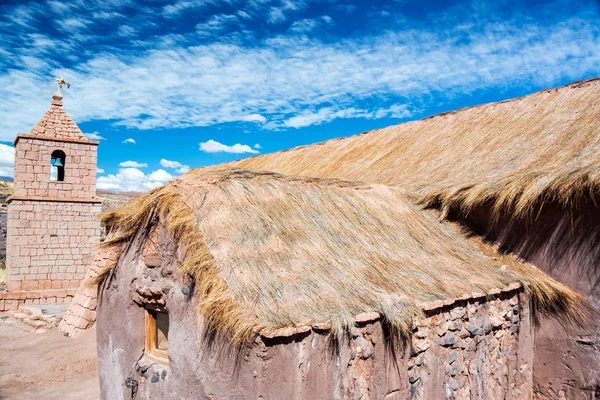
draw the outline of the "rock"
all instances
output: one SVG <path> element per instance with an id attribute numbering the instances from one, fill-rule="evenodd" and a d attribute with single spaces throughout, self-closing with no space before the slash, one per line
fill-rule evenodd
<path id="1" fill-rule="evenodd" d="M 27 318 L 29 318 L 29 314 L 24 313 L 20 312 L 13 312 L 12 315 L 15 319 L 23 320 Z"/>
<path id="2" fill-rule="evenodd" d="M 463 339 L 468 337 L 471 336 L 470 332 L 464 328 L 461 329 L 461 330 L 456 333 L 459 338 Z"/>
<path id="3" fill-rule="evenodd" d="M 466 308 L 464 307 L 456 307 L 451 310 L 450 311 L 450 318 L 453 320 L 458 320 L 464 318 L 464 317 L 466 314 Z"/>
<path id="4" fill-rule="evenodd" d="M 420 367 L 421 366 L 424 364 L 424 354 L 420 354 L 415 360 L 414 363 L 415 365 Z"/>
<path id="5" fill-rule="evenodd" d="M 33 327 L 37 329 L 41 328 L 46 326 L 46 322 L 39 320 L 33 320 L 29 318 L 22 319 L 24 323 Z"/>
<path id="6" fill-rule="evenodd" d="M 485 334 L 486 334 L 492 331 L 493 327 L 492 323 L 489 321 L 485 321 L 483 325 L 482 329 L 484 333 Z"/>
<path id="7" fill-rule="evenodd" d="M 453 331 L 457 331 L 461 329 L 462 329 L 462 322 L 457 320 L 453 321 L 448 324 L 448 330 Z"/>
<path id="8" fill-rule="evenodd" d="M 418 375 L 414 374 L 413 374 L 409 376 L 409 383 L 413 384 L 414 383 L 420 380 L 420 377 Z"/>
<path id="9" fill-rule="evenodd" d="M 448 331 L 447 331 L 441 339 L 440 344 L 443 346 L 451 346 L 455 344 L 456 343 L 456 339 L 454 334 L 452 332 Z"/>
<path id="10" fill-rule="evenodd" d="M 452 351 L 447 359 L 447 363 L 450 364 L 454 363 L 456 361 L 457 357 L 457 353 L 456 351 Z"/>
<path id="11" fill-rule="evenodd" d="M 520 319 L 519 320 L 519 315 L 517 314 L 512 317 L 511 321 L 513 324 L 517 324 L 518 323 Z"/>
<path id="12" fill-rule="evenodd" d="M 500 328 L 503 324 L 505 322 L 504 318 L 501 317 L 497 315 L 493 315 L 491 316 L 490 317 L 490 323 L 492 324 L 493 328 Z"/>
<path id="13" fill-rule="evenodd" d="M 500 338 L 504 336 L 505 332 L 504 330 L 499 330 L 495 333 L 495 337 L 499 339 Z"/>
<path id="14" fill-rule="evenodd" d="M 510 329 L 512 333 L 518 333 L 519 331 L 519 325 L 517 324 L 513 324 Z"/>
<path id="15" fill-rule="evenodd" d="M 460 339 L 451 347 L 455 348 L 459 348 L 464 349 L 467 347 L 466 344 L 465 340 L 461 339 Z"/>
<path id="16" fill-rule="evenodd" d="M 439 337 L 440 336 L 444 336 L 445 334 L 448 330 L 449 323 L 448 321 L 445 321 L 441 322 L 436 330 Z"/>
<path id="17" fill-rule="evenodd" d="M 360 329 L 354 326 L 350 328 L 350 332 L 349 332 L 352 338 L 355 339 L 361 337 L 362 337 L 362 333 L 361 333 Z"/>
<path id="18" fill-rule="evenodd" d="M 417 354 L 427 350 L 431 345 L 431 341 L 428 339 L 424 339 L 420 340 L 414 340 L 413 343 L 413 348 L 416 352 Z"/>
<path id="19" fill-rule="evenodd" d="M 158 383 L 160 379 L 159 376 L 154 375 L 153 377 L 152 375 L 151 382 L 152 383 Z"/>
<path id="20" fill-rule="evenodd" d="M 480 334 L 480 330 L 476 327 L 472 325 L 467 325 L 465 328 L 469 333 L 472 336 L 476 336 Z"/>
<path id="21" fill-rule="evenodd" d="M 450 370 L 450 374 L 452 377 L 456 376 L 459 372 L 460 368 L 456 365 L 453 365 Z"/>
<path id="22" fill-rule="evenodd" d="M 20 309 L 21 312 L 28 314 L 33 317 L 42 317 L 43 315 L 43 313 L 41 309 L 33 307 L 27 307 L 21 306 Z M 30 318 L 33 319 L 41 319 L 39 318 Z"/>
<path id="23" fill-rule="evenodd" d="M 422 338 L 420 339 L 426 338 L 429 334 L 429 328 L 427 327 L 421 327 L 415 332 L 414 336 L 417 338 Z"/>
<path id="24" fill-rule="evenodd" d="M 465 387 L 464 386 L 466 382 L 465 378 L 461 378 L 459 379 L 452 379 L 450 382 L 450 388 L 453 390 L 457 390 L 463 387 Z"/>

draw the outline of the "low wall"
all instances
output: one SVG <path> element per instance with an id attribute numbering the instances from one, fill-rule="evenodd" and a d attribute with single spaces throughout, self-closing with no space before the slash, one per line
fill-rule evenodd
<path id="1" fill-rule="evenodd" d="M 0 292 L 0 312 L 13 310 L 17 310 L 21 306 L 33 304 L 69 304 L 75 295 L 76 293 L 76 289 L 55 289 L 53 290 L 34 290 L 22 291 Z"/>

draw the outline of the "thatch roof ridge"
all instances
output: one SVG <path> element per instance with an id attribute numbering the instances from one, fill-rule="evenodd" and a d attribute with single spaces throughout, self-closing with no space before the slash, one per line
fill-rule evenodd
<path id="1" fill-rule="evenodd" d="M 186 255 L 180 272 L 193 274 L 201 312 L 211 325 L 239 340 L 253 333 L 289 327 L 328 323 L 336 334 L 354 324 L 357 314 L 378 313 L 400 332 L 409 333 L 412 319 L 421 313 L 422 305 L 437 301 L 450 301 L 474 293 L 493 293 L 519 281 L 542 310 L 565 310 L 573 315 L 577 313 L 578 295 L 534 268 L 511 256 L 498 254 L 493 248 L 476 239 L 466 239 L 456 225 L 438 222 L 435 213 L 415 207 L 402 189 L 378 184 L 368 185 L 337 180 L 286 176 L 267 172 L 235 170 L 231 171 L 199 171 L 176 178 L 166 185 L 139 196 L 123 208 L 106 212 L 101 216 L 111 231 L 111 238 L 104 246 L 129 241 L 155 214 L 168 227 L 176 241 L 185 247 Z"/>
<path id="2" fill-rule="evenodd" d="M 419 195 L 423 203 L 432 204 L 432 198 L 442 203 L 437 205 L 443 208 L 458 204 L 466 210 L 493 198 L 501 200 L 491 205 L 497 208 L 511 206 L 510 211 L 522 215 L 528 214 L 540 201 L 554 197 L 564 204 L 575 203 L 583 192 L 586 196 L 600 194 L 600 178 L 594 169 L 600 159 L 600 78 L 594 78 L 508 100 L 465 108 L 422 119 L 343 138 L 339 138 L 278 152 L 261 155 L 202 169 L 242 168 L 254 170 L 268 170 L 290 175 L 323 177 L 399 186 Z M 585 187 L 574 184 L 573 175 L 579 175 L 578 182 Z M 537 197 L 531 196 L 533 187 L 537 190 Z M 485 197 L 475 195 L 486 192 Z M 528 192 L 529 196 L 519 195 Z"/>

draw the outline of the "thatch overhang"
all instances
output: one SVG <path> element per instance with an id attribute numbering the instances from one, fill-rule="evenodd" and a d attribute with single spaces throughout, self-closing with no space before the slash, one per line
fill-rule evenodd
<path id="1" fill-rule="evenodd" d="M 240 170 L 215 172 L 194 171 L 140 196 L 122 208 L 105 212 L 101 217 L 111 231 L 111 238 L 103 246 L 116 246 L 132 239 L 139 229 L 145 229 L 151 214 L 156 215 L 185 250 L 185 260 L 180 268 L 180 273 L 193 275 L 201 312 L 214 328 L 238 341 L 245 339 L 254 332 L 272 332 L 283 327 L 294 331 L 309 326 L 325 326 L 338 334 L 356 322 L 358 316 L 380 316 L 400 333 L 409 334 L 413 320 L 427 306 L 438 301 L 450 303 L 455 299 L 498 294 L 500 289 L 523 286 L 538 310 L 566 312 L 570 316 L 577 316 L 581 299 L 577 294 L 535 268 L 509 255 L 498 254 L 494 248 L 478 239 L 465 236 L 458 226 L 449 222 L 439 223 L 434 212 L 416 207 L 401 188 L 321 179 L 292 177 L 269 173 Z"/>
<path id="2" fill-rule="evenodd" d="M 271 171 L 289 175 L 340 179 L 352 181 L 396 185 L 419 195 L 419 202 L 446 210 L 452 208 L 467 212 L 479 205 L 491 206 L 495 211 L 504 210 L 519 216 L 527 215 L 545 201 L 551 201 L 570 206 L 576 205 L 582 197 L 600 197 L 600 77 L 538 92 L 524 97 L 462 109 L 357 135 L 244 159 L 215 167 Z"/>

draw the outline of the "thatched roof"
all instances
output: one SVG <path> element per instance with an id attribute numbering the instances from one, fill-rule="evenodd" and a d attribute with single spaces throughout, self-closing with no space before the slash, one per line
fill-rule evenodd
<path id="1" fill-rule="evenodd" d="M 276 174 L 245 171 L 202 172 L 197 171 L 172 180 L 166 185 L 139 196 L 123 208 L 106 212 L 102 217 L 114 236 L 105 245 L 109 246 L 129 240 L 148 221 L 150 213 L 156 213 L 178 242 L 187 249 L 181 272 L 192 272 L 201 311 L 214 327 L 236 339 L 243 339 L 253 332 L 284 327 L 330 322 L 334 331 L 339 332 L 353 323 L 355 314 L 377 312 L 402 332 L 407 332 L 414 317 L 426 302 L 456 298 L 475 292 L 488 293 L 516 282 L 522 283 L 540 309 L 574 311 L 579 300 L 578 295 L 533 267 L 507 255 L 502 255 L 477 239 L 464 237 L 459 227 L 447 222 L 439 223 L 434 213 L 415 206 L 402 189 L 380 185 L 365 185 L 340 181 L 290 177 Z"/>
<path id="2" fill-rule="evenodd" d="M 397 185 L 418 194 L 422 202 L 443 207 L 457 206 L 467 211 L 473 206 L 486 202 L 522 215 L 540 200 L 575 201 L 582 195 L 598 194 L 600 186 L 600 79 L 592 79 L 506 101 L 462 109 L 349 137 L 240 160 L 217 167 L 239 168 L 270 171 L 291 175 L 341 179 L 353 181 Z"/>

